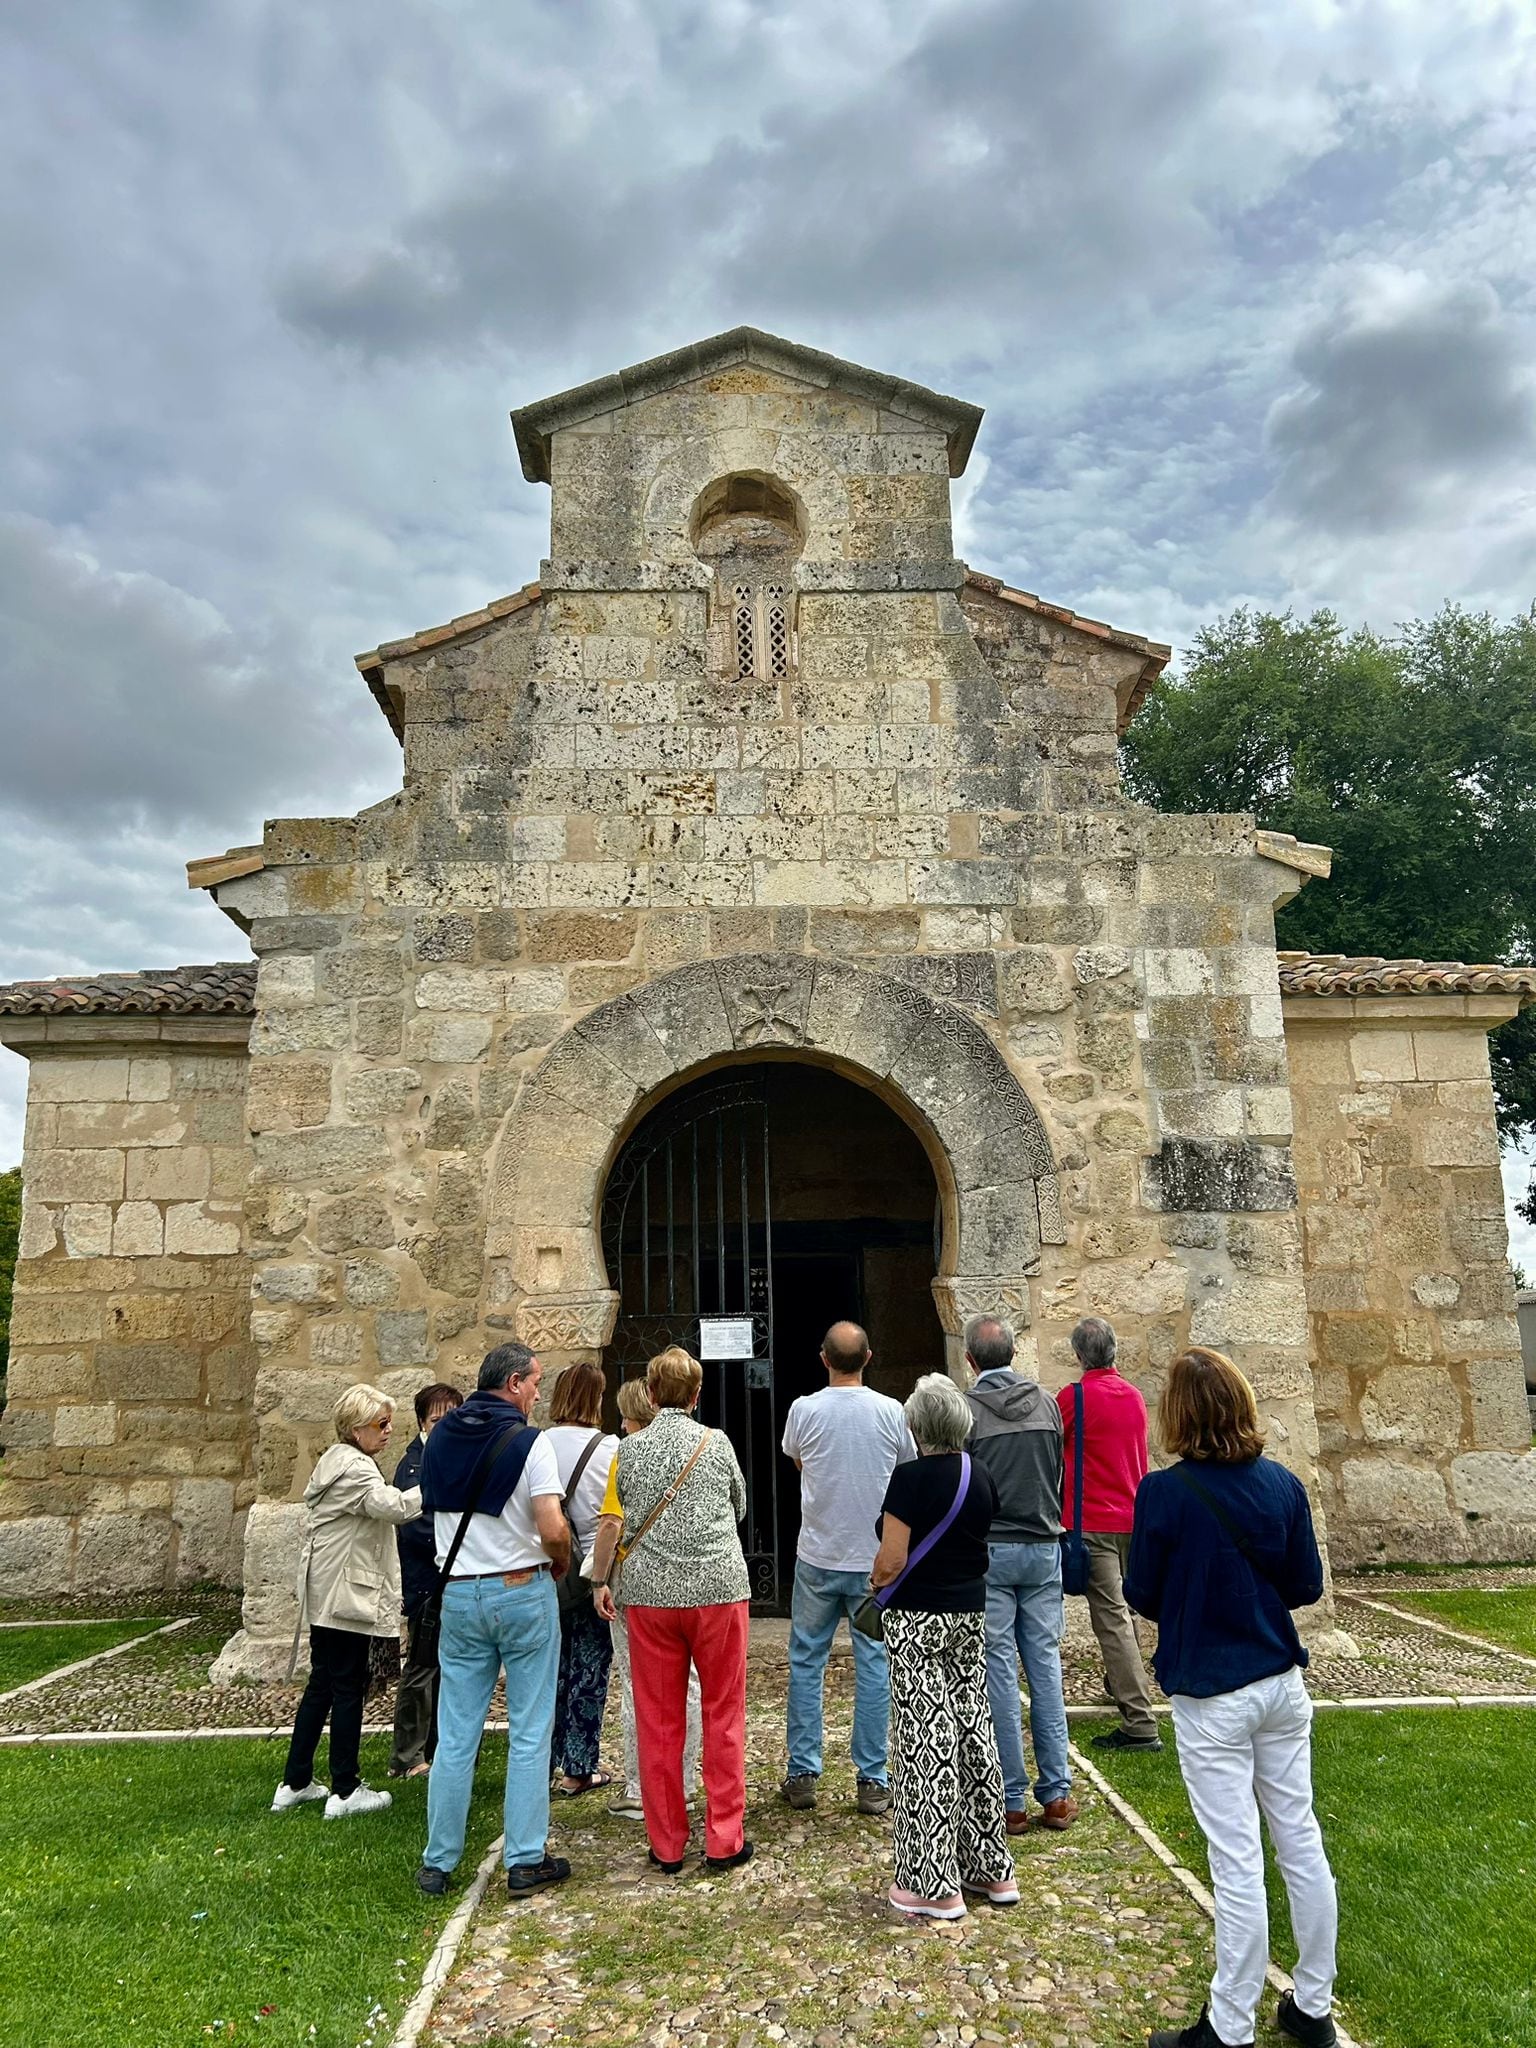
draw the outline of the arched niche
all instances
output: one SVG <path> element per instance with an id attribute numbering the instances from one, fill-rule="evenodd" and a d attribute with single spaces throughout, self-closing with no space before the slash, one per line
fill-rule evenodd
<path id="1" fill-rule="evenodd" d="M 597 1008 L 557 1038 L 524 1083 L 496 1149 L 488 1235 L 488 1320 L 547 1352 L 596 1357 L 611 1335 L 619 1301 L 605 1268 L 598 1225 L 608 1169 L 631 1128 L 668 1092 L 707 1067 L 780 1054 L 824 1063 L 874 1089 L 913 1128 L 932 1161 L 943 1207 L 942 1248 L 933 1292 L 945 1333 L 955 1337 L 969 1314 L 988 1309 L 1029 1320 L 1029 1277 L 1038 1270 L 1040 1244 L 1064 1241 L 1057 1174 L 1046 1133 L 1029 1098 L 984 1030 L 967 1014 L 899 980 L 841 961 L 775 954 L 738 956 L 683 966 Z"/>

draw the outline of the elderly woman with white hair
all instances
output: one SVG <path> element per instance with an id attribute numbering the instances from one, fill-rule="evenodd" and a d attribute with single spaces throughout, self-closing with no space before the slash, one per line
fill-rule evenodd
<path id="1" fill-rule="evenodd" d="M 884 1611 L 884 1633 L 889 1657 L 895 1870 L 888 1900 L 903 1915 L 948 1920 L 964 1917 L 966 1892 L 997 1906 L 1015 1905 L 1019 1897 L 1006 1829 L 1003 1782 L 986 1688 L 985 1604 L 989 1530 L 999 1502 L 991 1476 L 965 1449 L 974 1418 L 965 1396 L 945 1374 L 921 1377 L 903 1410 L 920 1455 L 895 1468 L 886 1491 L 871 1585 Z"/>
<path id="2" fill-rule="evenodd" d="M 336 1441 L 321 1454 L 305 1490 L 306 1536 L 298 1573 L 299 1617 L 295 1633 L 294 1662 L 303 1629 L 309 1628 L 310 1674 L 296 1714 L 284 1776 L 271 1803 L 274 1814 L 309 1801 L 325 1800 L 324 1819 L 350 1817 L 390 1807 L 390 1793 L 368 1787 L 359 1776 L 359 1750 L 372 1647 L 377 1640 L 391 1643 L 399 1656 L 400 1571 L 393 1528 L 421 1514 L 421 1489 L 398 1490 L 385 1481 L 376 1462 L 390 1441 L 395 1401 L 373 1385 L 357 1384 L 342 1393 L 332 1412 Z M 313 1778 L 316 1749 L 329 1717 L 331 1787 Z"/>

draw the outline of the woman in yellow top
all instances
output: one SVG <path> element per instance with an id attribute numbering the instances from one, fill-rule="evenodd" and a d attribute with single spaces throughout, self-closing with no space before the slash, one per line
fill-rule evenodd
<path id="1" fill-rule="evenodd" d="M 594 1584 L 607 1579 L 615 1594 L 616 1612 L 612 1626 L 614 1667 L 619 1677 L 625 1769 L 623 1796 L 608 1808 L 615 1816 L 639 1822 L 644 1819 L 639 1776 L 638 1749 L 628 1633 L 623 1615 L 620 1576 L 614 1561 L 624 1519 L 617 1491 L 617 1459 L 610 1468 L 591 1560 Z M 697 1670 L 689 1667 L 684 1763 L 685 1793 L 690 1802 L 697 1798 L 701 1744 L 701 1698 Z M 643 1429 L 655 1416 L 643 1377 L 622 1381 L 616 1398 L 623 1432 L 627 1437 Z"/>

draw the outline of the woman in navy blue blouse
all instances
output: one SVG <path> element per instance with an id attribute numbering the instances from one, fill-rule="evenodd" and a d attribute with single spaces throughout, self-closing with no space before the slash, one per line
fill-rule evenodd
<path id="1" fill-rule="evenodd" d="M 1124 1594 L 1131 1607 L 1159 1624 L 1156 1677 L 1170 1698 L 1183 1782 L 1208 1845 L 1216 1912 L 1216 1964 L 1208 2007 L 1192 2027 L 1152 2033 L 1148 2048 L 1250 2048 L 1269 1949 L 1260 1817 L 1262 1811 L 1287 1890 L 1298 1955 L 1294 1993 L 1283 1994 L 1277 2017 L 1281 2031 L 1310 2048 L 1331 2048 L 1337 2037 L 1331 2016 L 1337 1921 L 1335 1888 L 1313 1807 L 1311 1776 L 1311 1704 L 1301 1676 L 1308 1659 L 1290 1612 L 1320 1599 L 1324 1581 L 1306 1490 L 1290 1470 L 1265 1457 L 1252 1386 L 1227 1357 L 1194 1347 L 1173 1360 L 1158 1415 L 1163 1448 L 1180 1462 L 1147 1475 L 1139 1486 Z"/>

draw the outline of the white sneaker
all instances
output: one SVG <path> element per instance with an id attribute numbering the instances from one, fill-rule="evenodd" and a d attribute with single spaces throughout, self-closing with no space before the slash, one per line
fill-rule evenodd
<path id="1" fill-rule="evenodd" d="M 645 1817 L 643 1806 L 638 1798 L 632 1800 L 627 1797 L 610 1804 L 608 1810 L 610 1815 L 617 1818 L 643 1823 Z"/>
<path id="2" fill-rule="evenodd" d="M 386 1791 L 372 1789 L 362 1782 L 344 1799 L 333 1792 L 327 1799 L 323 1817 L 327 1820 L 354 1816 L 387 1809 L 393 1804 L 391 1794 Z"/>
<path id="3" fill-rule="evenodd" d="M 309 1784 L 298 1790 L 281 1783 L 275 1793 L 270 1810 L 274 1813 L 280 1813 L 300 1804 L 329 1798 L 328 1787 L 312 1779 Z"/>

